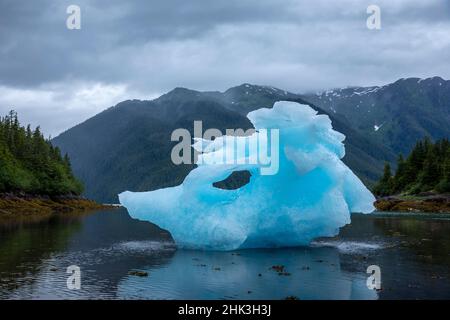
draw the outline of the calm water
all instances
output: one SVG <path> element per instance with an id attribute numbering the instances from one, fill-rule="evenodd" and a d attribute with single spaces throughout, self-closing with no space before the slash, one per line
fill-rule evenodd
<path id="1" fill-rule="evenodd" d="M 0 226 L 0 298 L 5 299 L 229 299 L 283 299 L 291 295 L 303 299 L 413 299 L 450 298 L 450 215 L 353 215 L 352 224 L 342 229 L 338 238 L 318 240 L 309 247 L 265 250 L 246 250 L 234 252 L 211 252 L 176 250 L 169 235 L 152 224 L 132 220 L 124 209 L 110 210 L 83 216 L 56 218 L 37 224 Z M 374 264 L 381 267 L 383 290 L 379 291 L 369 290 L 366 285 L 366 268 Z M 68 290 L 66 283 L 68 276 L 66 270 L 71 264 L 81 267 L 81 290 Z M 275 265 L 284 265 L 286 274 L 282 276 L 270 268 Z M 147 277 L 137 277 L 128 273 L 134 270 L 149 272 Z"/>

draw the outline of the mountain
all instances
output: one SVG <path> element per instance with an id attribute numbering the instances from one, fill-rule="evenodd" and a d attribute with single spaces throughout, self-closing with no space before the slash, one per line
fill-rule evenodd
<path id="1" fill-rule="evenodd" d="M 408 155 L 418 140 L 429 137 L 435 140 L 450 137 L 450 81 L 437 77 L 425 79 L 414 78 L 402 79 L 384 86 L 349 88 L 330 90 L 314 94 L 305 95 L 303 98 L 323 109 L 334 114 L 343 116 L 355 131 L 386 147 L 392 152 Z"/>
<path id="2" fill-rule="evenodd" d="M 182 88 L 177 88 L 154 100 L 149 101 L 131 100 L 125 101 L 100 113 L 84 122 L 68 130 L 51 141 L 71 157 L 73 171 L 85 184 L 85 195 L 98 201 L 109 202 L 117 202 L 117 194 L 125 190 L 136 191 L 147 191 L 180 184 L 194 166 L 190 165 L 175 166 L 170 159 L 171 148 L 177 143 L 170 140 L 172 131 L 178 128 L 187 128 L 193 136 L 193 120 L 203 120 L 203 130 L 209 128 L 219 128 L 223 133 L 227 129 L 247 129 L 253 127 L 245 115 L 250 111 L 263 107 L 271 108 L 275 102 L 282 100 L 293 101 L 309 105 L 320 113 L 328 114 L 332 120 L 334 128 L 346 135 L 346 146 L 347 154 L 344 160 L 364 181 L 368 182 L 376 180 L 383 168 L 384 160 L 394 161 L 394 153 L 355 130 L 344 115 L 334 113 L 316 106 L 306 101 L 302 96 L 272 87 L 244 84 L 221 92 L 200 92 Z"/>

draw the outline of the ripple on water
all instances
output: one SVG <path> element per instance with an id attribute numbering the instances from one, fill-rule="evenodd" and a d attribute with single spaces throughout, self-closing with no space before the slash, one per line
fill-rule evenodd
<path id="1" fill-rule="evenodd" d="M 311 242 L 311 246 L 316 247 L 330 247 L 337 248 L 340 252 L 349 254 L 356 253 L 362 253 L 368 251 L 383 249 L 385 245 L 381 243 L 368 242 L 350 241 L 335 241 L 320 240 Z"/>
<path id="2" fill-rule="evenodd" d="M 138 253 L 165 251 L 176 251 L 176 245 L 172 242 L 148 241 L 128 241 L 126 242 L 121 242 L 113 246 L 113 249 L 125 252 L 140 252 Z"/>

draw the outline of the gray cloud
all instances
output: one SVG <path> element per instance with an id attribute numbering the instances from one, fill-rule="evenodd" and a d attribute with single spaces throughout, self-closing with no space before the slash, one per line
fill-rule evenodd
<path id="1" fill-rule="evenodd" d="M 45 132 L 53 135 L 126 98 L 150 98 L 178 86 L 202 90 L 221 90 L 245 82 L 271 85 L 298 92 L 351 85 L 369 85 L 386 83 L 402 77 L 414 76 L 423 77 L 438 75 L 449 79 L 450 66 L 447 61 L 450 54 L 450 2 L 438 0 L 423 1 L 415 0 L 380 1 L 366 0 L 325 1 L 287 0 L 224 0 L 212 1 L 198 0 L 132 1 L 44 0 L 38 1 L 0 0 L 0 114 L 14 106 L 25 121 L 42 125 Z M 366 29 L 366 7 L 373 3 L 380 5 L 382 12 L 382 29 L 377 32 Z M 74 31 L 65 29 L 66 9 L 69 4 L 78 4 L 82 11 L 82 29 Z"/>

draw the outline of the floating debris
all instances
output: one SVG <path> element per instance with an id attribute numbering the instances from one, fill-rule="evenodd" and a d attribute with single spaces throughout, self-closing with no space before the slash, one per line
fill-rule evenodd
<path id="1" fill-rule="evenodd" d="M 285 266 L 281 265 L 275 265 L 271 267 L 271 269 L 276 271 L 277 272 L 281 273 L 284 272 L 285 268 Z"/>
<path id="2" fill-rule="evenodd" d="M 128 274 L 134 276 L 142 277 L 146 277 L 148 276 L 148 272 L 135 270 L 131 270 L 133 271 L 129 271 Z"/>

